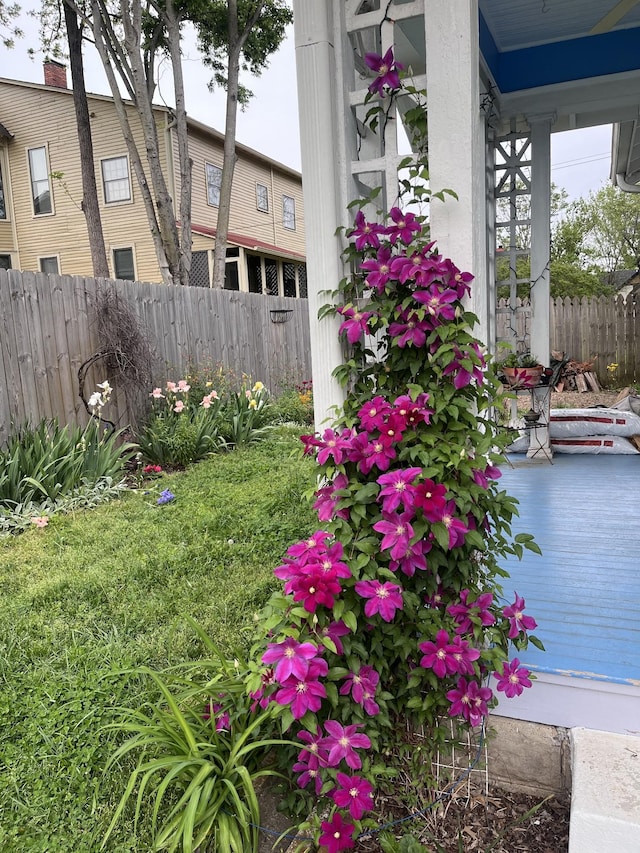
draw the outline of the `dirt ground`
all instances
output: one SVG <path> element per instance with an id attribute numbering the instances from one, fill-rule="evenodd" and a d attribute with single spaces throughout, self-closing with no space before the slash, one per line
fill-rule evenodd
<path id="1" fill-rule="evenodd" d="M 570 805 L 569 798 L 552 797 L 548 799 L 495 790 L 487 796 L 478 794 L 468 800 L 462 799 L 443 804 L 435 813 L 395 826 L 393 834 L 397 837 L 411 835 L 422 844 L 425 853 L 487 853 L 565 853 L 568 849 Z M 354 849 L 358 853 L 380 853 L 383 849 L 375 834 L 369 839 L 359 839 Z"/>

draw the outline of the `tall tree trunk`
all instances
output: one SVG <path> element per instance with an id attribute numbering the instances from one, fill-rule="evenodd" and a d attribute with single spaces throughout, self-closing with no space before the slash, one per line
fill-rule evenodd
<path id="1" fill-rule="evenodd" d="M 173 73 L 175 101 L 175 119 L 180 179 L 180 276 L 182 285 L 189 285 L 192 253 L 192 227 L 191 212 L 192 190 L 192 162 L 189 153 L 187 122 L 180 44 L 180 24 L 173 0 L 167 0 L 165 7 L 167 38 Z M 172 144 L 170 137 L 168 144 Z"/>
<path id="2" fill-rule="evenodd" d="M 239 32 L 237 0 L 228 0 L 228 30 L 229 34 L 225 128 L 223 155 L 223 161 L 214 253 L 213 288 L 224 288 L 225 279 L 226 251 L 227 247 L 231 197 L 236 158 L 236 135 L 240 58 L 245 42 L 261 13 L 264 3 L 258 0 L 241 33 Z"/>
<path id="3" fill-rule="evenodd" d="M 84 75 L 82 51 L 82 35 L 77 16 L 75 12 L 68 3 L 63 3 L 68 44 L 76 122 L 80 153 L 81 172 L 83 192 L 82 208 L 86 221 L 94 276 L 109 278 L 109 268 L 106 253 L 97 190 L 91 130 Z"/>

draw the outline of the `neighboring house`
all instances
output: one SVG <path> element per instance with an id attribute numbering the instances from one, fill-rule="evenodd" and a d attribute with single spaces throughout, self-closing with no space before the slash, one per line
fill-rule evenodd
<path id="1" fill-rule="evenodd" d="M 603 282 L 613 287 L 617 294 L 625 298 L 631 293 L 637 293 L 640 287 L 640 270 L 617 270 L 610 273 L 605 273 L 602 277 Z"/>
<path id="2" fill-rule="evenodd" d="M 0 267 L 74 275 L 93 275 L 85 218 L 81 210 L 82 186 L 72 91 L 66 87 L 66 70 L 57 62 L 45 62 L 45 85 L 0 78 Z M 228 289 L 287 296 L 306 296 L 305 237 L 301 174 L 244 146 L 238 145 L 230 213 L 226 284 Z M 161 282 L 161 278 L 141 194 L 131 166 L 111 97 L 90 94 L 89 104 L 98 190 L 104 236 L 111 273 L 114 278 Z M 193 237 L 192 286 L 211 285 L 213 255 L 223 155 L 223 134 L 198 122 L 188 119 L 189 147 L 193 165 L 192 216 Z M 170 190 L 177 199 L 180 179 L 171 109 L 155 106 L 163 162 Z M 129 105 L 133 129 L 137 126 L 134 109 Z M 133 132 L 141 144 L 141 132 Z"/>

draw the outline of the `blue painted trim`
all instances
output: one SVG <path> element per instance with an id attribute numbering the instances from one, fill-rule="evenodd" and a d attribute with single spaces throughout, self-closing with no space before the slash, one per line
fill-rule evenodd
<path id="1" fill-rule="evenodd" d="M 479 42 L 480 50 L 491 73 L 496 81 L 498 77 L 500 57 L 499 52 L 490 30 L 481 11 L 479 13 Z"/>
<path id="2" fill-rule="evenodd" d="M 498 52 L 487 26 L 480 16 L 480 47 L 484 57 L 495 78 L 502 94 L 543 86 L 631 71 L 640 70 L 640 27 L 546 44 L 514 51 Z"/>
<path id="3" fill-rule="evenodd" d="M 573 678 L 580 679 L 592 682 L 602 682 L 638 688 L 638 682 L 636 679 L 612 676 L 598 673 L 582 673 L 565 670 L 551 666 L 546 666 L 529 661 L 525 662 L 526 652 L 519 652 L 521 664 L 527 667 L 532 673 L 541 673 L 569 678 Z M 514 654 L 509 657 L 513 658 Z"/>

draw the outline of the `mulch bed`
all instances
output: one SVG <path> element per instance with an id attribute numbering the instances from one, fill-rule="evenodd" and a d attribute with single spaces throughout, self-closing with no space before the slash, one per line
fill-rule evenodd
<path id="1" fill-rule="evenodd" d="M 423 817 L 419 817 L 393 827 L 393 834 L 400 839 L 404 835 L 412 835 L 421 842 L 429 853 L 466 853 L 470 851 L 500 853 L 567 853 L 569 837 L 570 801 L 568 797 L 542 797 L 502 791 L 496 789 L 487 794 L 472 794 L 470 799 L 462 797 L 443 803 Z M 354 848 L 357 853 L 383 853 L 378 839 L 376 835 L 366 839 L 360 839 Z M 393 808 L 389 820 L 399 819 L 404 816 Z"/>

